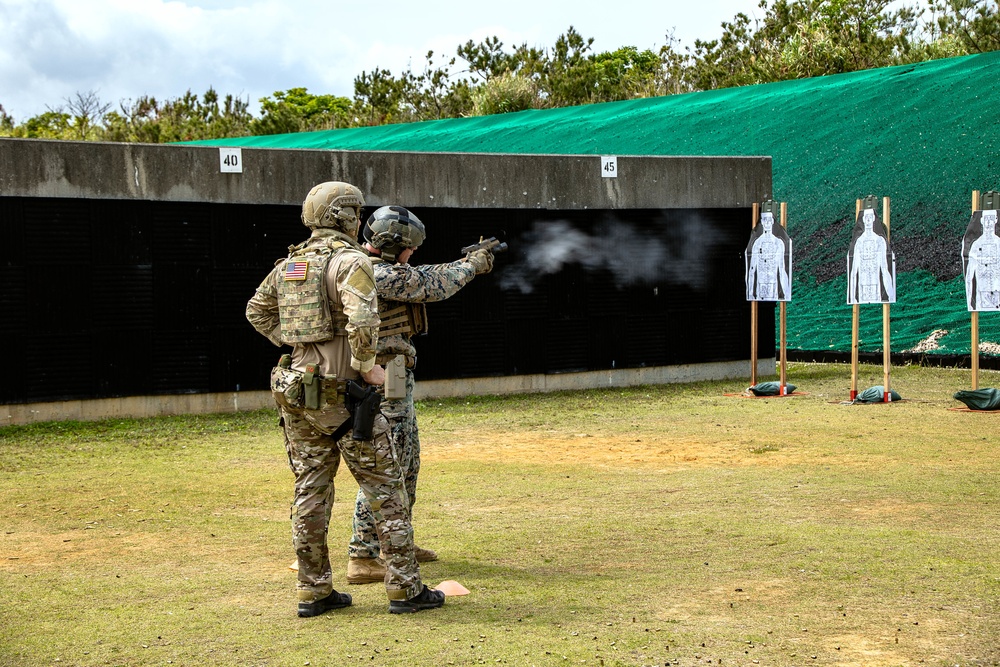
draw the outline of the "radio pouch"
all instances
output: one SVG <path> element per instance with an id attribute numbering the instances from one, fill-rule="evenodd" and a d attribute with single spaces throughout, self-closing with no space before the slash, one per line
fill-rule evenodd
<path id="1" fill-rule="evenodd" d="M 302 381 L 304 397 L 304 404 L 307 409 L 317 410 L 321 409 L 322 389 L 321 375 L 319 371 L 318 364 L 308 364 L 305 372 L 302 377 Z"/>

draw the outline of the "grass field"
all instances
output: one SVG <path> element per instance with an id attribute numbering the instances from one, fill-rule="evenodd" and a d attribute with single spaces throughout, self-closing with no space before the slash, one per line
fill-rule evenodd
<path id="1" fill-rule="evenodd" d="M 354 594 L 355 606 L 311 619 L 296 618 L 288 513 L 292 481 L 273 412 L 0 428 L 0 665 L 11 665 L 724 665 L 964 666 L 1000 664 L 999 414 L 962 412 L 951 394 L 969 385 L 969 371 L 907 367 L 893 369 L 893 387 L 907 400 L 889 405 L 840 405 L 850 389 L 848 366 L 793 363 L 788 376 L 804 395 L 769 399 L 742 398 L 740 381 L 431 401 L 419 404 L 423 462 L 415 520 L 418 544 L 437 550 L 442 559 L 421 567 L 426 583 L 459 580 L 472 594 L 449 599 L 445 608 L 404 617 L 388 615 L 384 588 L 343 583 L 355 483 L 342 469 L 332 523 L 335 587 Z M 862 367 L 861 388 L 881 383 L 881 367 Z M 981 386 L 1000 386 L 1000 374 L 983 372 Z"/>

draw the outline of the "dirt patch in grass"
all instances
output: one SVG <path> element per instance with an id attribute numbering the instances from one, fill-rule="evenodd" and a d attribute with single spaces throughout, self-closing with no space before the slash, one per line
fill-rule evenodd
<path id="1" fill-rule="evenodd" d="M 17 532 L 5 535 L 0 552 L 0 570 L 18 571 L 27 568 L 48 568 L 78 563 L 127 564 L 131 566 L 135 564 L 132 558 L 145 559 L 151 554 L 159 554 L 161 559 L 167 554 L 186 553 L 190 551 L 204 550 L 197 538 L 146 532 L 130 532 L 125 537 L 100 535 L 98 530 L 80 530 L 54 533 L 42 532 Z"/>
<path id="2" fill-rule="evenodd" d="M 697 467 L 762 465 L 767 466 L 793 465 L 804 462 L 815 453 L 795 452 L 751 442 L 713 441 L 635 436 L 612 436 L 583 433 L 570 435 L 541 431 L 509 431 L 485 436 L 479 431 L 452 431 L 422 445 L 421 457 L 428 461 L 456 461 L 465 460 L 488 461 L 500 459 L 509 463 L 583 464 L 611 467 L 650 467 L 654 469 L 675 469 Z M 846 454 L 840 462 L 847 460 Z"/>

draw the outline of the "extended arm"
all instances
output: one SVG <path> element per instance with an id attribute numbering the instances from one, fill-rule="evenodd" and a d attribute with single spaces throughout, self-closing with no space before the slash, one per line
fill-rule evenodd
<path id="1" fill-rule="evenodd" d="M 454 295 L 476 276 L 476 266 L 466 258 L 451 263 L 443 264 L 411 266 L 407 264 L 379 264 L 376 268 L 376 277 L 381 298 L 394 301 L 421 303 L 442 301 Z"/>
<path id="2" fill-rule="evenodd" d="M 880 270 L 882 277 L 884 287 L 889 301 L 895 301 L 895 284 L 893 275 L 889 264 L 888 249 L 884 242 L 880 246 Z"/>
<path id="3" fill-rule="evenodd" d="M 759 238 L 753 245 L 749 254 L 748 261 L 748 266 L 746 278 L 746 291 L 748 300 L 752 300 L 754 296 L 754 292 L 753 288 L 757 271 L 758 263 L 758 254 Z"/>
<path id="4" fill-rule="evenodd" d="M 965 282 L 967 297 L 968 307 L 971 311 L 975 306 L 975 295 L 973 289 L 973 285 L 974 281 L 977 277 L 978 267 L 978 256 L 979 244 L 977 240 L 972 246 L 969 253 L 965 274 Z"/>
<path id="5" fill-rule="evenodd" d="M 788 295 L 790 294 L 790 280 L 785 263 L 785 249 L 784 242 L 782 242 L 775 258 L 778 267 L 779 279 L 782 290 L 783 298 L 788 299 Z"/>

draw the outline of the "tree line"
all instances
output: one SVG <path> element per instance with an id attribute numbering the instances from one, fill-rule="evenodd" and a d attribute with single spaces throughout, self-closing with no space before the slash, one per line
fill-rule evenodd
<path id="1" fill-rule="evenodd" d="M 0 107 L 0 136 L 34 138 L 158 143 L 377 125 L 568 106 L 674 94 L 818 76 L 1000 50 L 1000 17 L 996 0 L 924 0 L 925 6 L 897 5 L 890 0 L 760 0 L 761 17 L 752 19 L 744 12 L 721 24 L 722 36 L 683 48 L 671 32 L 658 52 L 626 46 L 607 52 L 593 52 L 592 41 L 570 27 L 549 49 L 522 45 L 508 47 L 495 37 L 459 45 L 451 58 L 428 52 L 421 67 L 397 74 L 378 68 L 355 77 L 353 98 L 309 92 L 306 88 L 293 88 L 261 98 L 258 117 L 249 112 L 249 101 L 210 89 L 200 96 L 190 92 L 164 102 L 148 95 L 121 101 L 115 109 L 92 92 L 80 93 L 19 124 Z"/>

